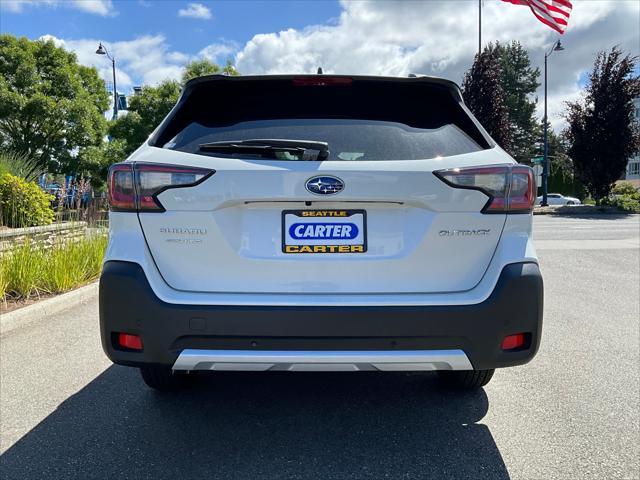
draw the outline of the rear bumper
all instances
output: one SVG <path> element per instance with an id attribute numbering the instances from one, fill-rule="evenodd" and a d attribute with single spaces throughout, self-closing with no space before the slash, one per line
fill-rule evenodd
<path id="1" fill-rule="evenodd" d="M 105 263 L 100 282 L 100 326 L 104 351 L 114 363 L 133 366 L 156 364 L 171 366 L 177 370 L 202 369 L 261 370 L 396 370 L 485 369 L 521 365 L 531 360 L 538 350 L 541 332 L 543 304 L 543 283 L 538 266 L 533 263 L 510 264 L 504 268 L 492 294 L 481 304 L 456 306 L 360 306 L 356 307 L 254 306 L 214 306 L 169 304 L 158 299 L 151 288 L 141 266 L 132 262 L 110 261 Z M 119 332 L 141 335 L 144 347 L 142 353 L 118 349 L 116 339 Z M 527 332 L 527 345 L 522 350 L 505 352 L 499 346 L 506 335 Z"/>

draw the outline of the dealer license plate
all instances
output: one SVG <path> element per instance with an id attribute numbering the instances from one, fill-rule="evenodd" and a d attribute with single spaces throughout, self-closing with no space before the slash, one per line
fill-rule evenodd
<path id="1" fill-rule="evenodd" d="M 300 253 L 313 254 L 321 253 L 328 254 L 363 253 L 367 251 L 366 210 L 287 210 L 282 212 L 282 252 L 288 254 L 296 254 Z"/>

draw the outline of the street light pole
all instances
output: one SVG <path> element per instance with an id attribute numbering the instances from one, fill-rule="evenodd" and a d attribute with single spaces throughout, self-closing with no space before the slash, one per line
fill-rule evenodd
<path id="1" fill-rule="evenodd" d="M 117 119 L 118 113 L 118 95 L 117 90 L 116 77 L 115 58 L 111 58 L 112 64 L 113 83 L 114 95 L 113 120 Z"/>
<path id="2" fill-rule="evenodd" d="M 110 55 L 105 47 L 100 43 L 95 53 L 99 55 L 105 55 L 110 60 L 112 64 L 113 82 L 113 96 L 114 100 L 113 109 L 113 114 L 112 118 L 113 120 L 117 119 L 118 113 L 118 95 L 117 90 L 116 79 L 115 58 Z"/>
<path id="3" fill-rule="evenodd" d="M 548 150 L 548 104 L 547 97 L 548 75 L 548 57 L 555 51 L 561 51 L 565 49 L 561 44 L 560 40 L 557 40 L 551 50 L 545 54 L 544 63 L 544 116 L 543 120 L 544 138 L 543 168 L 542 177 L 543 196 L 541 206 L 548 206 L 548 179 L 550 167 L 549 165 Z"/>

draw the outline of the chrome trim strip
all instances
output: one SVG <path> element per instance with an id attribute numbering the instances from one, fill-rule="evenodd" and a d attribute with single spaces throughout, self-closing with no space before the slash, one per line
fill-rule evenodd
<path id="1" fill-rule="evenodd" d="M 466 354 L 461 350 L 417 350 L 395 351 L 286 351 L 220 350 L 185 349 L 181 353 L 172 368 L 181 371 L 205 370 L 230 371 L 362 371 L 422 371 L 445 370 L 472 370 L 473 368 Z"/>

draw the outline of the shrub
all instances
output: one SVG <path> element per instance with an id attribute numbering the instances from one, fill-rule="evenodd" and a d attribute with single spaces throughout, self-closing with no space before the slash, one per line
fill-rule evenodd
<path id="1" fill-rule="evenodd" d="M 36 182 L 41 174 L 44 173 L 44 169 L 40 166 L 36 160 L 26 155 L 12 151 L 0 150 L 0 176 L 6 173 L 8 173 L 30 182 Z"/>
<path id="2" fill-rule="evenodd" d="M 637 194 L 633 195 L 621 195 L 611 199 L 610 204 L 626 212 L 635 213 L 640 213 L 640 195 Z"/>
<path id="3" fill-rule="evenodd" d="M 626 212 L 635 213 L 640 213 L 640 191 L 635 188 L 630 182 L 618 182 L 612 190 L 612 194 L 604 203 L 615 207 Z"/>
<path id="4" fill-rule="evenodd" d="M 617 195 L 626 195 L 635 196 L 637 195 L 640 199 L 640 191 L 634 187 L 631 183 L 627 182 L 619 182 L 612 188 L 612 194 Z"/>
<path id="5" fill-rule="evenodd" d="M 54 214 L 51 204 L 53 196 L 46 193 L 36 184 L 22 179 L 9 173 L 6 173 L 0 176 L 0 221 L 2 225 L 14 228 L 51 224 L 54 218 Z"/>

